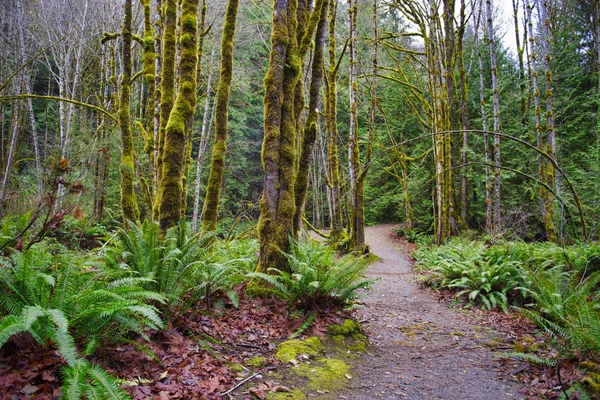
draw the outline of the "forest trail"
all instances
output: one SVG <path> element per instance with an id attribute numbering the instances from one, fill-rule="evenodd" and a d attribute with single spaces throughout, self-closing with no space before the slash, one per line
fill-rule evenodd
<path id="1" fill-rule="evenodd" d="M 520 385 L 502 379 L 498 372 L 499 362 L 488 346 L 504 341 L 502 335 L 485 328 L 469 324 L 465 316 L 439 302 L 419 286 L 406 256 L 401 253 L 391 224 L 366 228 L 366 239 L 371 251 L 381 259 L 371 265 L 367 274 L 371 278 L 379 279 L 363 301 L 366 307 L 357 312 L 371 343 L 369 351 L 356 365 L 355 376 L 340 397 L 352 399 L 477 399 L 486 400 L 520 398 L 518 391 Z"/>

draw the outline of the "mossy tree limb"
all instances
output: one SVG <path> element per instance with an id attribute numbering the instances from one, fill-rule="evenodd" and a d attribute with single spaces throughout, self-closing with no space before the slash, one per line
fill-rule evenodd
<path id="1" fill-rule="evenodd" d="M 228 106 L 233 69 L 233 41 L 235 33 L 239 0 L 228 0 L 221 43 L 221 72 L 215 100 L 215 130 L 214 143 L 211 161 L 211 168 L 206 190 L 206 196 L 204 206 L 202 227 L 203 231 L 211 231 L 216 229 L 219 202 L 225 167 L 226 146 L 228 130 Z"/>
<path id="2" fill-rule="evenodd" d="M 197 37 L 198 25 L 197 21 L 198 5 L 198 0 L 182 0 L 181 5 L 181 34 L 179 42 L 181 51 L 179 66 L 179 85 L 176 99 L 165 130 L 165 139 L 162 162 L 163 167 L 159 188 L 159 205 L 158 210 L 161 229 L 166 229 L 176 225 L 182 215 L 184 159 L 186 146 L 187 132 L 191 130 L 197 97 L 197 84 L 196 80 L 198 56 L 197 49 Z"/>

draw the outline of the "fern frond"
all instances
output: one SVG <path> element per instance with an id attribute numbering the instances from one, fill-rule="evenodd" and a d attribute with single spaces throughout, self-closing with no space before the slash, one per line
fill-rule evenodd
<path id="1" fill-rule="evenodd" d="M 99 366 L 95 365 L 89 365 L 86 369 L 86 376 L 91 380 L 91 386 L 97 390 L 101 395 L 103 399 L 118 400 L 125 400 L 130 398 L 125 391 L 121 389 L 115 379 Z"/>

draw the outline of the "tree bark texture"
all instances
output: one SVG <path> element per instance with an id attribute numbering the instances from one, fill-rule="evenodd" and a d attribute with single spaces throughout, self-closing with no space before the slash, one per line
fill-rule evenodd
<path id="1" fill-rule="evenodd" d="M 218 208 L 225 167 L 225 160 L 227 144 L 228 124 L 228 106 L 233 68 L 233 41 L 235 32 L 238 7 L 238 0 L 229 0 L 226 12 L 221 45 L 221 67 L 220 78 L 216 93 L 215 118 L 215 132 L 210 173 L 207 185 L 203 214 L 202 231 L 211 231 L 216 229 L 217 224 Z"/>
<path id="2" fill-rule="evenodd" d="M 179 85 L 175 102 L 171 111 L 165 131 L 165 140 L 163 152 L 163 168 L 161 180 L 159 184 L 159 222 L 162 230 L 176 225 L 182 216 L 184 174 L 186 142 L 189 137 L 187 133 L 191 131 L 197 98 L 197 83 L 196 79 L 198 56 L 197 40 L 198 24 L 197 18 L 198 6 L 198 0 L 182 0 L 181 5 L 180 29 L 181 33 L 179 42 L 181 50 L 179 65 Z"/>

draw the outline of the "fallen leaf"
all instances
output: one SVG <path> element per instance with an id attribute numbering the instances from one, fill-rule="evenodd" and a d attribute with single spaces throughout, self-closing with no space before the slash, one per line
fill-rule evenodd
<path id="1" fill-rule="evenodd" d="M 28 384 L 20 391 L 24 394 L 32 394 L 38 391 L 40 389 L 36 386 L 30 385 Z"/>
<path id="2" fill-rule="evenodd" d="M 264 391 L 257 388 L 250 388 L 249 391 L 249 393 L 261 400 L 262 400 L 266 398 L 266 395 Z"/>

